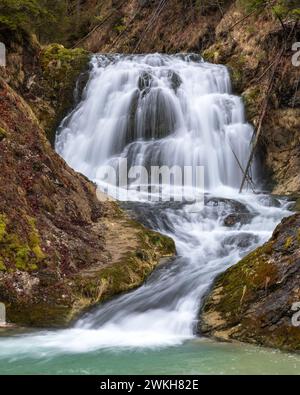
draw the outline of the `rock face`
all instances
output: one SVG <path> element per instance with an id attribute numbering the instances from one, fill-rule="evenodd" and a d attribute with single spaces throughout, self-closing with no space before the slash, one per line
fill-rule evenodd
<path id="1" fill-rule="evenodd" d="M 53 150 L 42 128 L 43 120 L 36 117 L 43 103 L 42 96 L 33 96 L 29 99 L 30 92 L 37 92 L 38 82 L 47 79 L 50 71 L 53 89 L 53 102 L 59 102 L 58 92 L 62 91 L 65 79 L 68 88 L 70 81 L 66 76 L 65 61 L 50 60 L 60 52 L 71 62 L 65 49 L 55 46 L 43 51 L 42 58 L 34 60 L 41 62 L 45 72 L 40 80 L 36 77 L 30 88 L 24 89 L 24 83 L 29 75 L 18 84 L 11 75 L 12 68 L 5 70 L 0 78 L 0 285 L 0 301 L 6 304 L 7 321 L 29 326 L 44 327 L 67 325 L 85 309 L 114 295 L 140 285 L 164 256 L 171 256 L 176 252 L 173 241 L 134 222 L 113 202 L 99 202 L 96 197 L 96 187 L 84 177 L 73 171 Z M 33 101 L 37 102 L 36 114 L 32 111 Z M 48 119 L 53 121 L 52 112 Z M 76 57 L 82 55 L 77 50 Z M 5 82 L 4 78 L 9 81 L 10 85 Z M 63 74 L 58 73 L 62 68 Z"/>
<path id="2" fill-rule="evenodd" d="M 291 217 L 284 219 L 274 232 L 272 238 L 264 245 L 248 255 L 237 264 L 218 277 L 205 301 L 200 314 L 199 331 L 203 335 L 225 340 L 236 340 L 289 350 L 300 351 L 300 322 L 297 313 L 300 309 L 300 213 Z"/>

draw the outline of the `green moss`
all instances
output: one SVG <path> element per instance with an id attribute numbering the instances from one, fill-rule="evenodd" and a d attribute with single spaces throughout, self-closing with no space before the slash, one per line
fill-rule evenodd
<path id="1" fill-rule="evenodd" d="M 229 314 L 238 318 L 242 310 L 242 300 L 250 300 L 255 297 L 256 293 L 260 290 L 265 289 L 266 284 L 270 285 L 277 281 L 278 272 L 275 266 L 269 262 L 269 257 L 272 252 L 273 242 L 269 242 L 262 246 L 245 257 L 237 264 L 229 269 L 218 277 L 214 288 L 216 289 L 222 286 L 222 297 L 221 297 L 217 307 L 218 311 L 224 314 Z"/>
<path id="2" fill-rule="evenodd" d="M 13 244 L 15 245 L 11 245 L 11 249 L 15 250 L 15 266 L 18 270 L 25 271 L 30 268 L 29 267 L 30 253 L 30 248 L 26 245 L 19 244 L 21 245 Z"/>
<path id="3" fill-rule="evenodd" d="M 87 276 L 85 277 L 81 275 L 75 279 L 77 286 L 79 297 L 85 301 L 86 306 L 100 302 L 119 294 L 135 288 L 139 286 L 143 283 L 153 270 L 162 256 L 169 256 L 175 254 L 175 245 L 172 239 L 168 237 L 147 229 L 142 225 L 132 221 L 132 225 L 139 231 L 138 235 L 140 243 L 135 251 L 129 252 L 122 257 L 119 262 L 115 263 L 111 266 L 100 269 L 96 276 L 91 277 Z"/>
<path id="4" fill-rule="evenodd" d="M 39 261 L 45 259 L 45 257 L 46 257 L 41 248 L 41 242 L 38 230 L 36 228 L 36 224 L 34 218 L 28 217 L 28 221 L 31 227 L 31 231 L 29 234 L 29 247 L 30 245 L 32 251 L 35 255 L 35 256 Z"/>
<path id="5" fill-rule="evenodd" d="M 4 129 L 0 127 L 0 142 L 5 138 L 7 137 L 7 133 Z"/>
<path id="6" fill-rule="evenodd" d="M 124 25 L 118 25 L 114 27 L 114 30 L 118 32 L 119 33 L 120 33 L 126 30 L 126 26 Z"/>
<path id="7" fill-rule="evenodd" d="M 218 63 L 218 60 L 220 56 L 220 52 L 219 51 L 216 47 L 217 46 L 211 46 L 211 47 L 207 49 L 202 52 L 202 55 L 205 61 L 213 63 Z"/>
<path id="8" fill-rule="evenodd" d="M 51 80 L 54 84 L 58 85 L 66 80 L 72 80 L 72 84 L 74 81 L 74 77 L 76 78 L 78 75 L 78 71 L 80 71 L 86 66 L 89 59 L 89 53 L 83 49 L 79 48 L 73 49 L 66 49 L 63 45 L 57 44 L 52 44 L 44 48 L 41 55 L 41 64 L 45 73 L 45 77 Z"/>
<path id="9" fill-rule="evenodd" d="M 40 238 L 36 228 L 34 219 L 27 217 L 30 230 L 28 240 L 23 239 L 17 234 L 7 230 L 8 221 L 4 215 L 0 215 L 0 258 L 2 262 L 8 262 L 9 265 L 5 264 L 5 269 L 27 271 L 34 271 L 38 269 L 38 264 L 47 257 L 43 252 L 40 243 Z"/>
<path id="10" fill-rule="evenodd" d="M 40 246 L 34 246 L 32 249 L 32 250 L 35 255 L 35 256 L 39 261 L 45 259 L 46 256 L 45 255 L 42 250 Z"/>
<path id="11" fill-rule="evenodd" d="M 6 231 L 7 219 L 5 215 L 0 214 L 0 242 L 2 241 L 6 234 Z"/>
<path id="12" fill-rule="evenodd" d="M 240 55 L 235 55 L 231 57 L 227 64 L 226 64 L 229 70 L 231 75 L 231 79 L 233 88 L 237 93 L 241 93 L 243 85 L 244 85 L 244 74 L 247 63 L 247 61 L 244 55 L 242 54 L 238 54 Z"/>
<path id="13" fill-rule="evenodd" d="M 285 242 L 285 247 L 286 249 L 290 248 L 293 243 L 293 238 L 290 236 L 289 238 L 288 236 Z"/>
<path id="14" fill-rule="evenodd" d="M 89 304 L 99 303 L 99 302 L 111 297 L 130 290 L 142 284 L 153 270 L 155 263 L 145 251 L 139 251 L 141 254 L 130 253 L 112 266 L 104 268 L 99 271 L 97 278 L 79 278 L 78 281 L 79 291 L 82 296 L 90 299 Z"/>
<path id="15" fill-rule="evenodd" d="M 2 271 L 2 272 L 7 270 L 7 269 L 2 259 L 0 257 L 0 271 Z"/>
<path id="16" fill-rule="evenodd" d="M 146 238 L 146 242 L 147 242 L 157 247 L 161 250 L 165 251 L 166 254 L 174 254 L 175 252 L 175 245 L 174 241 L 170 238 L 159 233 L 151 231 L 149 231 L 142 235 Z"/>
<path id="17" fill-rule="evenodd" d="M 252 121 L 253 121 L 254 118 L 258 116 L 260 110 L 261 98 L 261 94 L 262 94 L 260 86 L 252 86 L 242 93 L 242 97 L 244 102 L 247 114 L 248 119 Z"/>
<path id="18" fill-rule="evenodd" d="M 81 73 L 87 70 L 90 56 L 88 52 L 83 49 L 78 48 L 74 49 L 68 49 L 61 45 L 57 44 L 51 44 L 43 49 L 41 54 L 40 61 L 43 72 L 44 81 L 43 86 L 45 100 L 49 100 L 51 107 L 55 109 L 54 113 L 45 108 L 38 116 L 42 118 L 41 121 L 43 126 L 50 141 L 54 142 L 54 133 L 60 121 L 72 107 L 74 99 L 73 93 L 75 87 L 76 81 Z M 87 78 L 82 80 L 82 85 L 86 84 Z"/>

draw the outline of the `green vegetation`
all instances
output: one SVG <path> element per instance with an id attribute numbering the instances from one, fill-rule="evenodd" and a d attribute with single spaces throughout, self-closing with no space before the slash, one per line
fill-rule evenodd
<path id="1" fill-rule="evenodd" d="M 28 241 L 22 239 L 18 234 L 13 232 L 8 229 L 8 221 L 6 215 L 0 215 L 0 271 L 4 271 L 8 270 L 12 271 L 16 270 L 27 271 L 36 271 L 40 262 L 46 258 L 46 257 L 42 250 L 41 245 L 40 237 L 33 218 L 29 217 L 26 219 L 28 220 L 29 234 Z"/>
<path id="2" fill-rule="evenodd" d="M 126 26 L 124 25 L 118 25 L 114 27 L 114 30 L 119 33 L 121 33 L 126 30 Z"/>
<path id="3" fill-rule="evenodd" d="M 262 88 L 260 85 L 253 85 L 246 90 L 242 93 L 242 97 L 244 102 L 247 113 L 247 116 L 249 120 L 253 121 L 253 119 L 259 115 L 261 110 L 260 107 L 261 102 L 263 93 Z"/>
<path id="4" fill-rule="evenodd" d="M 87 7 L 83 5 L 77 0 L 1 0 L 0 5 L 0 32 L 7 29 L 20 33 L 22 31 L 36 34 L 41 43 L 47 43 L 55 41 L 68 45 L 72 44 L 87 33 L 94 25 L 98 23 L 100 10 L 104 3 L 100 2 L 94 7 Z"/>
<path id="5" fill-rule="evenodd" d="M 218 311 L 224 314 L 229 313 L 238 317 L 241 311 L 242 305 L 241 300 L 251 300 L 258 291 L 265 288 L 267 283 L 270 285 L 277 281 L 278 275 L 277 269 L 275 265 L 273 265 L 269 258 L 273 250 L 273 242 L 270 241 L 245 257 L 237 264 L 229 269 L 218 277 L 216 283 L 215 288 L 222 287 L 222 296 L 218 303 Z"/>
<path id="6" fill-rule="evenodd" d="M 48 97 L 51 102 L 55 97 L 55 101 L 53 105 L 56 111 L 54 116 L 49 111 L 45 111 L 39 114 L 39 118 L 43 126 L 50 141 L 53 141 L 53 134 L 61 120 L 73 105 L 74 96 L 73 95 L 75 83 L 80 74 L 88 68 L 89 56 L 88 52 L 80 48 L 72 49 L 68 49 L 59 44 L 52 44 L 43 48 L 41 53 L 40 62 L 42 68 L 44 81 L 43 87 L 44 89 L 44 97 Z"/>
<path id="7" fill-rule="evenodd" d="M 1 243 L 4 238 L 6 234 L 6 229 L 7 221 L 6 216 L 1 214 L 0 217 L 0 241 Z"/>
<path id="8" fill-rule="evenodd" d="M 274 15 L 282 19 L 294 19 L 296 20 L 300 18 L 300 13 L 299 0 L 279 0 L 271 2 L 264 0 L 240 0 L 241 5 L 249 12 L 261 9 L 262 11 L 266 8 L 270 8 Z"/>
<path id="9" fill-rule="evenodd" d="M 80 48 L 73 49 L 73 50 L 65 48 L 63 45 L 57 44 L 52 44 L 45 48 L 42 53 L 41 58 L 41 64 L 45 73 L 45 77 L 51 81 L 59 85 L 68 78 L 72 78 L 72 85 L 74 81 L 73 78 L 73 74 L 78 75 L 78 70 L 82 71 L 82 70 L 87 64 L 89 57 L 88 52 Z"/>
<path id="10" fill-rule="evenodd" d="M 0 127 L 0 142 L 5 138 L 7 137 L 7 133 L 4 129 Z"/>
<path id="11" fill-rule="evenodd" d="M 44 22 L 44 18 L 49 17 L 46 9 L 42 7 L 41 2 L 37 0 L 2 0 L 0 4 L 0 23 L 9 28 L 13 30 L 22 29 L 27 30 L 31 28 L 34 23 L 37 26 Z"/>

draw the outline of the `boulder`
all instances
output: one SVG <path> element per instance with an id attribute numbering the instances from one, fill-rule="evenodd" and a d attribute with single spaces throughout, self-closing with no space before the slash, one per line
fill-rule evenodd
<path id="1" fill-rule="evenodd" d="M 283 220 L 276 228 L 271 239 L 266 243 L 245 257 L 241 261 L 218 276 L 211 289 L 205 299 L 201 309 L 198 329 L 201 334 L 223 340 L 237 340 L 292 351 L 300 351 L 300 323 L 299 319 L 300 303 L 300 214 L 296 214 Z"/>

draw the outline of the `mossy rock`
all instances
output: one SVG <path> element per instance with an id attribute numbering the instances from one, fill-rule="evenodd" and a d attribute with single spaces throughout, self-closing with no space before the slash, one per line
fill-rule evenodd
<path id="1" fill-rule="evenodd" d="M 121 221 L 118 229 L 124 228 L 125 235 L 128 231 L 135 239 L 134 247 L 127 245 L 117 261 L 104 264 L 100 262 L 69 275 L 67 279 L 63 278 L 57 274 L 57 270 L 47 265 L 47 257 L 40 245 L 40 238 L 36 228 L 35 219 L 27 217 L 28 235 L 26 242 L 16 237 L 12 255 L 11 250 L 8 222 L 4 217 L 0 222 L 0 235 L 2 235 L 2 244 L 0 241 L 0 272 L 6 272 L 11 282 L 25 277 L 25 285 L 29 280 L 33 287 L 37 284 L 37 293 L 32 293 L 28 300 L 20 299 L 15 293 L 13 298 L 5 286 L 1 288 L 0 283 L 0 293 L 7 306 L 7 316 L 9 321 L 23 326 L 46 327 L 66 327 L 81 314 L 93 306 L 122 293 L 127 292 L 141 285 L 153 271 L 163 258 L 172 256 L 176 253 L 174 241 L 168 237 L 148 229 L 126 216 L 121 211 L 111 219 L 114 223 L 113 232 L 115 232 L 116 221 Z M 29 266 L 29 262 L 37 268 Z M 9 267 L 4 266 L 9 262 Z M 108 248 L 110 252 L 111 244 Z M 1 246 L 6 248 L 1 250 Z"/>
<path id="2" fill-rule="evenodd" d="M 218 63 L 218 60 L 220 55 L 219 51 L 215 48 L 214 47 L 210 47 L 202 52 L 203 59 L 208 62 L 213 63 Z"/>
<path id="3" fill-rule="evenodd" d="M 247 62 L 246 57 L 242 54 L 236 54 L 229 59 L 226 64 L 230 72 L 233 89 L 236 93 L 241 93 L 245 84 L 245 73 Z"/>
<path id="4" fill-rule="evenodd" d="M 88 77 L 87 71 L 90 58 L 90 54 L 85 50 L 80 48 L 72 49 L 68 49 L 59 44 L 51 44 L 43 49 L 40 58 L 44 81 L 44 93 L 45 97 L 52 105 L 56 111 L 54 115 L 47 107 L 41 110 L 42 125 L 46 130 L 46 134 L 52 143 L 54 140 L 54 133 L 60 122 L 64 117 L 72 108 L 74 104 L 74 91 L 77 80 L 81 74 L 85 74 L 81 84 L 83 86 L 86 84 Z"/>
<path id="5" fill-rule="evenodd" d="M 300 290 L 299 285 L 300 273 L 299 262 L 300 240 L 300 215 L 296 214 L 283 220 L 276 228 L 271 239 L 265 244 L 246 256 L 241 261 L 218 276 L 204 302 L 200 315 L 199 330 L 202 334 L 225 340 L 236 340 L 274 347 L 286 350 L 300 351 L 300 329 L 294 326 L 292 320 L 293 313 L 292 308 L 293 303 L 300 300 Z"/>

